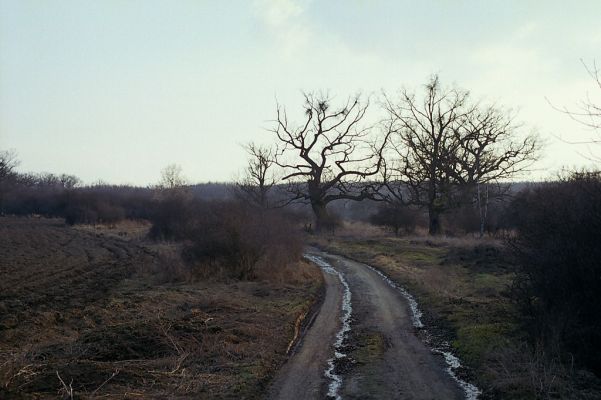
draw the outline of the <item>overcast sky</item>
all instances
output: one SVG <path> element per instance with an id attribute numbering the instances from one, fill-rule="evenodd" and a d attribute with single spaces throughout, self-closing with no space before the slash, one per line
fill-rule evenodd
<path id="1" fill-rule="evenodd" d="M 595 97 L 594 85 L 580 61 L 601 63 L 601 1 L 403 1 L 314 1 L 286 0 L 232 1 L 50 1 L 0 0 L 0 149 L 13 149 L 19 154 L 21 171 L 69 172 L 78 175 L 87 183 L 99 181 L 145 185 L 156 182 L 163 166 L 178 162 L 191 182 L 231 180 L 246 162 L 240 144 L 251 140 L 266 143 L 272 139 L 266 129 L 274 115 L 276 99 L 291 110 L 301 105 L 301 90 L 327 90 L 341 99 L 358 91 L 377 93 L 406 87 L 418 89 L 432 73 L 439 73 L 443 83 L 469 89 L 476 99 L 485 99 L 519 110 L 519 119 L 547 140 L 546 155 L 530 178 L 545 178 L 565 167 L 583 166 L 589 162 L 578 152 L 587 152 L 559 141 L 556 136 L 581 140 L 592 133 L 556 111 L 547 102 L 570 107 L 589 94 Z"/>

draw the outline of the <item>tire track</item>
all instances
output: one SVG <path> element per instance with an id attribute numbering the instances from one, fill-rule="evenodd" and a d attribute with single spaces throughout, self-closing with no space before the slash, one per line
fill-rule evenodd
<path id="1" fill-rule="evenodd" d="M 347 358 L 347 354 L 343 353 L 348 334 L 351 329 L 350 324 L 352 312 L 351 293 L 350 288 L 343 274 L 334 268 L 322 258 L 318 256 L 308 254 L 304 257 L 321 267 L 324 272 L 337 276 L 344 289 L 344 293 L 342 297 L 341 308 L 341 327 L 336 335 L 336 339 L 334 343 L 334 356 L 328 360 L 328 366 L 324 374 L 330 381 L 328 387 L 328 391 L 327 396 L 338 400 L 342 399 L 339 392 L 343 382 L 342 377 L 336 372 L 336 366 L 342 359 Z"/>

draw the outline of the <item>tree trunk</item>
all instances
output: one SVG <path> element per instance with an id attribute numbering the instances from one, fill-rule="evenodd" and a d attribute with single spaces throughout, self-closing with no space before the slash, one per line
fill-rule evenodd
<path id="1" fill-rule="evenodd" d="M 478 181 L 477 186 L 477 203 L 479 212 L 480 226 L 480 237 L 481 239 L 484 235 L 484 217 L 482 204 L 481 197 L 480 184 Z"/>
<path id="2" fill-rule="evenodd" d="M 429 207 L 428 209 L 429 219 L 429 235 L 436 235 L 440 234 L 441 229 L 440 220 L 440 212 L 433 207 Z"/>
<path id="3" fill-rule="evenodd" d="M 433 162 L 430 168 L 430 178 L 428 184 L 428 204 L 429 226 L 429 235 L 433 236 L 440 234 L 440 208 L 438 207 L 437 200 L 438 196 L 436 171 L 437 171 L 434 162 L 439 160 L 432 160 Z"/>
<path id="4" fill-rule="evenodd" d="M 477 202 L 479 211 L 480 221 L 480 237 L 481 239 L 484 235 L 487 220 L 488 204 L 489 199 L 488 194 L 488 185 L 486 185 L 485 190 L 485 195 L 484 206 L 482 203 L 480 185 L 478 182 L 477 187 Z"/>
<path id="5" fill-rule="evenodd" d="M 329 215 L 325 203 L 317 201 L 311 203 L 312 208 L 315 216 L 315 232 L 320 233 L 327 227 L 329 219 Z"/>

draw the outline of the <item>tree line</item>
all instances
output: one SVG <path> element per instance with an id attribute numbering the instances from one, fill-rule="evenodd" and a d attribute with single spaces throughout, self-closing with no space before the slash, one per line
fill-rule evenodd
<path id="1" fill-rule="evenodd" d="M 477 204 L 481 217 L 483 234 L 486 209 L 491 196 L 503 194 L 498 189 L 501 183 L 528 169 L 539 156 L 542 147 L 538 137 L 516 121 L 514 113 L 496 105 L 488 105 L 472 100 L 467 90 L 443 87 L 438 77 L 433 75 L 419 95 L 404 89 L 394 96 L 384 93 L 378 103 L 379 116 L 368 116 L 371 101 L 358 94 L 337 105 L 331 97 L 322 93 L 304 93 L 301 121 L 293 122 L 284 106 L 278 105 L 273 126 L 270 130 L 275 140 L 273 146 L 248 145 L 249 164 L 246 175 L 237 186 L 251 199 L 265 207 L 277 207 L 296 202 L 308 203 L 313 211 L 317 232 L 332 224 L 333 217 L 327 208 L 330 203 L 341 200 L 361 201 L 367 199 L 390 204 L 392 208 L 415 207 L 427 210 L 429 234 L 441 234 L 441 214 L 468 203 Z M 285 186 L 286 196 L 278 195 L 279 201 L 268 203 L 268 195 L 277 182 Z"/>

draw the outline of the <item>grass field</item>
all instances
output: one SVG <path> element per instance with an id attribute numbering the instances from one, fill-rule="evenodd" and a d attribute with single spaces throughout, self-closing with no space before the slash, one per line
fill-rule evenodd
<path id="1" fill-rule="evenodd" d="M 0 218 L 0 377 L 0 399 L 69 397 L 71 390 L 76 398 L 215 398 L 248 399 L 261 398 L 274 372 L 283 362 L 299 316 L 306 311 L 317 297 L 321 286 L 321 273 L 313 266 L 302 263 L 292 267 L 293 271 L 275 271 L 272 278 L 249 282 L 179 279 L 176 273 L 182 269 L 173 255 L 164 256 L 170 245 L 149 243 L 144 238 L 144 225 L 70 228 L 60 220 L 13 218 Z"/>

